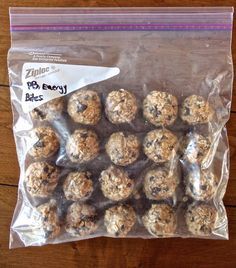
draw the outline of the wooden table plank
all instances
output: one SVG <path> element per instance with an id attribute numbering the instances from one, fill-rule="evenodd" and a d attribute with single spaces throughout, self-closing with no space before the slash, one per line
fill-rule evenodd
<path id="1" fill-rule="evenodd" d="M 0 267 L 53 267 L 71 267 L 97 267 L 112 267 L 116 268 L 125 267 L 182 267 L 217 267 L 216 264 L 220 267 L 234 267 L 236 256 L 236 208 L 227 208 L 229 219 L 230 241 L 203 240 L 195 239 L 154 239 L 150 240 L 136 239 L 121 239 L 99 238 L 83 241 L 58 245 L 52 245 L 39 248 L 27 248 L 8 251 L 8 244 L 9 228 L 16 199 L 16 189 L 11 187 L 0 187 L 0 209 L 1 213 L 0 222 L 1 229 L 0 244 Z"/>
<path id="2" fill-rule="evenodd" d="M 12 115 L 9 97 L 9 87 L 0 87 L 0 135 L 2 135 L 0 141 L 0 156 L 1 154 L 0 163 L 0 183 L 14 185 L 18 185 L 19 170 L 17 161 L 15 144 L 12 131 Z"/>

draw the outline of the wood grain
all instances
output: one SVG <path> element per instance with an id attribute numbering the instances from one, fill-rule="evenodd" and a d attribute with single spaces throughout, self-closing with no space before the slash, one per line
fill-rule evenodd
<path id="1" fill-rule="evenodd" d="M 128 267 L 132 268 L 153 267 L 189 267 L 220 267 L 224 268 L 231 267 L 235 267 L 236 251 L 236 208 L 227 208 L 229 220 L 230 237 L 230 241 L 222 241 L 191 239 L 154 239 L 150 240 L 136 239 L 122 239 L 100 238 L 58 245 L 52 245 L 39 248 L 22 248 L 9 251 L 8 246 L 9 227 L 16 200 L 16 189 L 11 187 L 0 187 L 0 209 L 1 213 L 0 222 L 1 229 L 0 244 L 0 267 L 31 267 L 35 268 L 48 267 L 48 268 L 73 267 L 85 268 L 90 267 L 102 268 L 107 267 L 122 268 Z"/>
<path id="2" fill-rule="evenodd" d="M 10 103 L 9 96 L 9 87 L 0 87 L 0 93 L 1 91 L 0 98 L 0 134 L 3 136 L 0 140 L 0 156 L 1 154 L 0 163 L 0 183 L 8 184 L 13 185 L 17 185 L 18 181 L 19 173 L 15 144 L 12 132 L 12 116 Z"/>
<path id="3" fill-rule="evenodd" d="M 192 239 L 155 239 L 151 240 L 133 239 L 119 239 L 99 238 L 78 242 L 47 246 L 39 248 L 29 248 L 12 250 L 8 250 L 9 227 L 16 202 L 19 171 L 15 150 L 15 146 L 12 131 L 12 117 L 9 99 L 9 91 L 8 87 L 0 87 L 0 191 L 0 267 L 6 268 L 19 267 L 25 268 L 32 267 L 54 267 L 73 267 L 85 268 L 90 267 L 139 268 L 148 267 L 152 268 L 157 267 L 207 267 L 220 267 L 225 268 L 230 267 L 236 267 L 236 133 L 235 129 L 236 121 L 236 85 L 234 85 L 231 119 L 227 125 L 231 152 L 231 159 L 230 178 L 225 199 L 229 219 L 230 241 L 219 241 Z M 72 0 L 67 1 L 63 0 L 23 0 L 19 1 L 13 0 L 8 1 L 0 0 L 0 19 L 1 23 L 0 32 L 0 84 L 5 86 L 9 85 L 7 71 L 7 52 L 10 45 L 8 6 L 30 6 L 35 7 L 40 6 L 61 7 L 66 6 L 71 7 L 138 6 L 189 6 L 190 4 L 188 0 L 129 0 L 82 0 L 78 1 Z M 196 0 L 192 0 L 190 6 L 231 6 L 235 5 L 235 0 L 206 0 L 202 1 Z M 235 62 L 236 60 L 236 42 L 233 42 L 233 56 Z M 233 41 L 236 36 L 236 29 L 233 32 Z"/>

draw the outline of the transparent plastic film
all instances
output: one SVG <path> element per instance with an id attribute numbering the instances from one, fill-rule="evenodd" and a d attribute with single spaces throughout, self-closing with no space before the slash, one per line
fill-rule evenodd
<path id="1" fill-rule="evenodd" d="M 10 8 L 12 44 L 8 56 L 8 67 L 11 86 L 11 99 L 14 119 L 13 128 L 20 169 L 18 200 L 11 225 L 10 247 L 37 246 L 73 241 L 101 236 L 154 238 L 169 237 L 220 239 L 228 239 L 227 215 L 222 201 L 229 176 L 229 147 L 225 125 L 230 115 L 233 74 L 231 47 L 233 8 L 107 8 L 103 9 L 43 8 Z"/>

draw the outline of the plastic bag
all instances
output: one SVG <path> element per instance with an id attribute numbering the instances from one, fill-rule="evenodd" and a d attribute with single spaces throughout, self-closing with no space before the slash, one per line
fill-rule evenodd
<path id="1" fill-rule="evenodd" d="M 14 117 L 14 132 L 20 169 L 18 200 L 11 226 L 10 247 L 32 246 L 71 241 L 101 236 L 154 238 L 159 237 L 193 237 L 219 239 L 228 239 L 227 215 L 222 200 L 226 187 L 229 174 L 229 149 L 225 125 L 230 114 L 233 72 L 231 52 L 231 41 L 233 8 L 139 8 L 119 9 L 11 8 L 10 13 L 12 43 L 8 58 L 9 73 L 11 84 L 11 99 Z"/>

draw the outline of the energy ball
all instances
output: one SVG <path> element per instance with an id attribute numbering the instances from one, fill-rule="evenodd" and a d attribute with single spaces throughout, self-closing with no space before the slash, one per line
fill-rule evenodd
<path id="1" fill-rule="evenodd" d="M 177 175 L 170 171 L 164 168 L 158 168 L 150 170 L 146 174 L 144 180 L 144 191 L 148 199 L 154 200 L 158 200 L 165 199 L 172 197 L 174 195 L 176 188 L 178 184 L 178 180 Z"/>
<path id="2" fill-rule="evenodd" d="M 110 208 L 106 210 L 104 219 L 104 223 L 106 227 L 107 231 L 110 235 L 121 237 L 125 237 L 130 231 L 134 225 L 136 221 L 136 215 L 134 210 L 131 206 L 127 205 L 118 205 Z"/>
<path id="3" fill-rule="evenodd" d="M 44 198 L 50 196 L 56 187 L 58 182 L 59 176 L 59 170 L 57 167 L 46 162 L 34 162 L 28 167 L 26 171 L 25 178 L 26 188 L 30 195 L 34 197 L 39 197 Z"/>
<path id="4" fill-rule="evenodd" d="M 105 197 L 111 200 L 116 201 L 124 200 L 130 196 L 132 192 L 134 187 L 134 183 L 132 179 L 129 178 L 128 174 L 124 170 L 111 165 L 110 167 L 103 171 L 101 173 L 99 180 L 101 184 L 101 189 Z"/>
<path id="5" fill-rule="evenodd" d="M 183 159 L 188 161 L 193 164 L 196 163 L 200 164 L 202 163 L 204 164 L 207 160 L 209 153 L 211 145 L 209 138 L 207 138 L 199 134 L 189 132 L 183 139 L 181 143 L 181 147 L 180 149 L 183 155 L 182 156 Z"/>
<path id="6" fill-rule="evenodd" d="M 68 112 L 71 117 L 75 122 L 88 125 L 93 125 L 97 124 L 101 117 L 101 102 L 97 92 L 90 90 L 79 90 L 71 96 L 68 102 Z"/>
<path id="7" fill-rule="evenodd" d="M 32 146 L 29 151 L 30 155 L 37 159 L 42 158 L 47 158 L 53 155 L 58 151 L 60 144 L 57 136 L 53 129 L 49 127 L 40 127 L 33 129 L 30 133 L 30 138 L 31 146 Z"/>
<path id="8" fill-rule="evenodd" d="M 65 229 L 70 235 L 79 237 L 80 236 L 84 236 L 89 235 L 94 232 L 95 232 L 98 226 L 97 223 L 97 215 L 94 207 L 91 206 L 86 204 L 82 204 L 78 202 L 76 202 L 69 206 L 67 213 Z"/>
<path id="9" fill-rule="evenodd" d="M 152 204 L 151 208 L 145 214 L 142 219 L 145 227 L 148 231 L 151 234 L 155 236 L 171 236 L 175 233 L 176 227 L 176 216 L 173 210 L 169 205 L 165 204 Z"/>
<path id="10" fill-rule="evenodd" d="M 69 173 L 65 181 L 64 180 L 63 189 L 64 193 L 67 200 L 71 200 L 75 201 L 87 198 L 90 196 L 93 190 L 93 182 L 91 179 L 91 173 L 89 172 L 73 172 Z"/>
<path id="11" fill-rule="evenodd" d="M 213 115 L 213 110 L 208 102 L 201 96 L 196 95 L 192 95 L 188 97 L 183 101 L 180 113 L 180 115 L 183 121 L 187 122 L 188 124 L 193 125 L 207 123 L 212 119 Z"/>
<path id="12" fill-rule="evenodd" d="M 185 215 L 186 223 L 189 231 L 194 235 L 205 236 L 209 236 L 213 232 L 217 218 L 217 210 L 213 207 L 212 207 L 208 205 L 201 204 L 203 205 L 190 205 Z"/>
<path id="13" fill-rule="evenodd" d="M 167 126 L 173 124 L 177 117 L 178 111 L 178 103 L 176 97 L 166 92 L 156 91 L 151 91 L 146 97 L 143 102 L 143 114 L 146 119 L 151 123 L 156 126 Z"/>
<path id="14" fill-rule="evenodd" d="M 208 170 L 202 170 L 196 169 L 198 170 L 192 170 L 192 171 L 188 173 L 186 180 L 186 194 L 190 196 L 194 199 L 200 201 L 207 201 L 213 198 L 217 190 L 218 183 L 218 179 L 213 173 Z"/>
<path id="15" fill-rule="evenodd" d="M 41 105 L 38 107 L 33 109 L 30 114 L 31 114 L 31 116 L 34 120 L 45 121 L 51 121 L 56 119 L 60 117 L 62 112 L 64 108 L 64 102 L 63 98 L 56 98 L 46 103 Z"/>
<path id="16" fill-rule="evenodd" d="M 122 166 L 126 166 L 136 161 L 139 155 L 140 145 L 140 143 L 138 139 L 135 135 L 127 135 L 122 132 L 116 132 L 111 135 L 106 145 L 106 151 L 109 156 L 111 160 L 114 164 Z"/>
<path id="17" fill-rule="evenodd" d="M 110 122 L 114 124 L 126 123 L 130 123 L 135 117 L 138 109 L 137 106 L 137 102 L 135 96 L 130 92 L 126 90 L 122 89 L 119 90 L 113 91 L 112 91 L 108 94 L 105 105 L 106 105 L 105 110 L 107 116 Z"/>
<path id="18" fill-rule="evenodd" d="M 57 211 L 56 201 L 54 200 L 50 200 L 52 201 L 43 204 L 37 207 L 37 217 L 35 217 L 35 220 L 39 226 L 41 232 L 42 231 L 43 231 L 43 235 L 45 239 L 51 239 L 57 237 L 60 232 L 60 225 L 58 216 Z"/>
<path id="19" fill-rule="evenodd" d="M 82 163 L 87 162 L 93 159 L 98 155 L 99 151 L 99 143 L 98 138 L 95 132 L 91 130 L 81 129 L 76 129 L 73 134 L 70 136 L 66 145 L 66 151 L 69 158 L 72 162 L 78 163 Z"/>
<path id="20" fill-rule="evenodd" d="M 163 163 L 170 160 L 170 159 L 176 155 L 177 139 L 177 138 L 173 133 L 166 129 L 158 129 L 148 132 L 144 139 L 143 145 L 143 149 L 146 156 L 150 159 L 156 163 Z"/>

